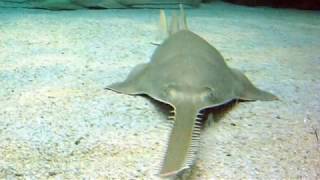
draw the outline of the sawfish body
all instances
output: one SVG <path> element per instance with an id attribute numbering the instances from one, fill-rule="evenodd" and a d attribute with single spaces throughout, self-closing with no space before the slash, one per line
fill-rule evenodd
<path id="1" fill-rule="evenodd" d="M 170 105 L 173 109 L 173 114 L 172 118 L 174 123 L 169 140 L 167 150 L 161 170 L 159 175 L 166 176 L 176 175 L 178 173 L 193 166 L 200 136 L 200 122 L 201 116 L 200 111 L 207 108 L 219 106 L 235 99 L 248 100 L 273 100 L 278 99 L 273 95 L 257 88 L 239 71 L 228 67 L 220 53 L 204 39 L 185 28 L 173 31 L 170 35 L 155 51 L 149 63 L 137 65 L 128 76 L 124 82 L 116 83 L 106 87 L 117 92 L 133 95 L 145 94 L 154 99 Z"/>

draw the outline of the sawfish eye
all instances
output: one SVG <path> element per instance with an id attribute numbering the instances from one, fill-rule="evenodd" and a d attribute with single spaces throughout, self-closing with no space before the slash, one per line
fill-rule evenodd
<path id="1" fill-rule="evenodd" d="M 204 93 L 205 97 L 203 98 L 208 99 L 212 100 L 216 98 L 215 94 L 214 89 L 209 87 L 205 87 Z"/>
<path id="2" fill-rule="evenodd" d="M 170 96 L 174 96 L 176 93 L 175 94 L 176 91 L 174 89 L 174 85 L 173 84 L 170 84 L 166 85 L 165 89 L 164 87 L 163 95 L 166 97 Z"/>

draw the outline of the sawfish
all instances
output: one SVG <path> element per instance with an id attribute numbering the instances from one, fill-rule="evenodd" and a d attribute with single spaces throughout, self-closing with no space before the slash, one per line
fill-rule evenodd
<path id="1" fill-rule="evenodd" d="M 168 25 L 164 11 L 160 10 L 160 21 L 164 30 L 167 34 L 167 38 L 157 47 L 151 58 L 150 62 L 137 65 L 129 74 L 126 80 L 109 85 L 106 89 L 129 95 L 145 95 L 158 101 L 172 106 L 172 115 L 173 125 L 169 138 L 166 152 L 160 172 L 160 176 L 166 177 L 179 174 L 194 165 L 199 144 L 202 115 L 202 110 L 223 105 L 235 100 L 260 100 L 264 101 L 277 100 L 276 96 L 268 92 L 261 90 L 254 86 L 244 74 L 238 70 L 229 67 L 218 50 L 201 37 L 190 30 L 187 25 L 186 16 L 182 7 L 178 16 L 173 14 L 170 25 Z"/>

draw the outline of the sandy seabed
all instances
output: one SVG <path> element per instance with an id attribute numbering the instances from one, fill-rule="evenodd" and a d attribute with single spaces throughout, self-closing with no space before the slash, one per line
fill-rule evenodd
<path id="1" fill-rule="evenodd" d="M 156 47 L 150 43 L 157 37 L 158 9 L 96 10 L 55 11 L 24 9 L 9 9 L 1 8 L 0 13 L 0 179 L 81 179 L 160 179 L 156 175 L 165 151 L 167 137 L 170 131 L 164 127 L 168 124 L 167 115 L 158 105 L 143 97 L 127 96 L 104 90 L 105 85 L 123 80 L 134 66 L 140 63 L 148 62 L 152 53 Z M 242 70 L 256 86 L 276 94 L 281 100 L 268 102 L 242 102 L 235 106 L 218 121 L 203 129 L 197 162 L 188 179 L 320 179 L 320 12 L 264 8 L 250 8 L 217 2 L 202 5 L 199 9 L 187 10 L 190 29 L 204 38 L 218 49 L 226 59 L 229 66 Z"/>

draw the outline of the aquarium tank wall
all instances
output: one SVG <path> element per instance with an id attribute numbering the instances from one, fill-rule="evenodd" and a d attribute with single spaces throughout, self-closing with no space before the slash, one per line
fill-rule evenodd
<path id="1" fill-rule="evenodd" d="M 39 8 L 57 10 L 75 9 L 86 8 L 94 8 L 98 9 L 103 8 L 171 8 L 176 7 L 177 4 L 182 4 L 193 7 L 198 7 L 201 2 L 205 3 L 214 1 L 216 0 L 151 0 L 9 0 L 0 0 L 0 7 L 16 7 L 35 8 Z M 294 0 L 290 1 L 286 0 L 226 0 L 224 1 L 242 5 L 253 6 L 269 6 L 279 8 L 287 8 L 310 9 L 320 9 L 320 0 L 307 0 L 309 1 L 301 0 Z"/>

